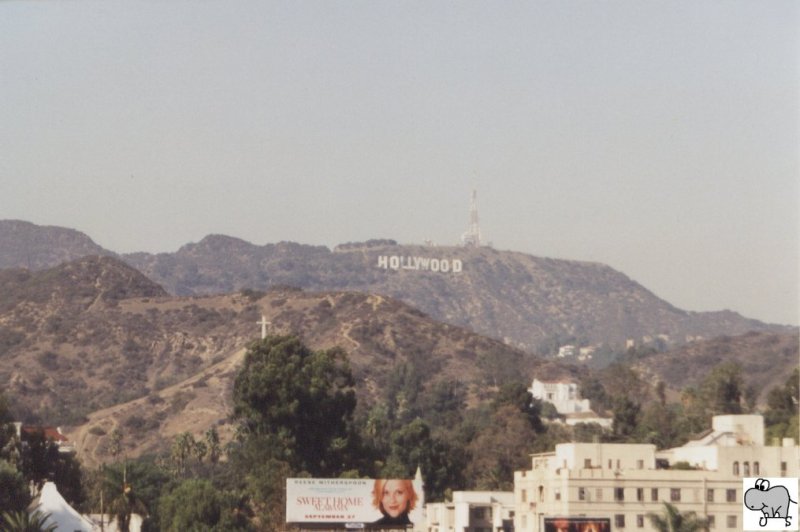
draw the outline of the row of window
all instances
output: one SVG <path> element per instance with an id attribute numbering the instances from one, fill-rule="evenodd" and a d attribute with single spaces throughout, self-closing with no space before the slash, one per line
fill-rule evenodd
<path id="1" fill-rule="evenodd" d="M 681 488 L 669 488 L 669 500 L 672 502 L 681 502 Z M 619 487 L 614 489 L 614 500 L 622 503 L 625 499 L 625 488 Z M 726 502 L 737 502 L 736 489 L 726 489 Z M 650 488 L 650 501 L 656 502 L 660 500 L 660 495 L 659 488 Z M 636 488 L 636 502 L 645 502 L 645 488 Z M 706 491 L 706 502 L 715 502 L 715 489 L 709 487 Z M 579 488 L 579 500 L 587 500 L 587 488 Z M 596 491 L 597 495 L 597 500 L 601 500 L 602 494 L 602 490 L 598 488 Z"/>
<path id="2" fill-rule="evenodd" d="M 682 488 L 650 488 L 650 502 L 658 502 L 662 500 L 662 490 L 669 489 L 669 502 L 681 502 L 682 492 Z M 594 488 L 594 497 L 592 500 L 592 488 L 578 487 L 578 501 L 603 501 L 603 488 Z M 626 488 L 620 487 L 615 487 L 613 493 L 613 500 L 616 502 L 624 502 L 626 499 Z M 737 493 L 737 489 L 725 489 L 725 502 L 731 503 L 738 502 Z M 713 502 L 717 501 L 715 493 L 719 490 L 712 488 L 707 488 L 705 495 L 705 502 Z M 636 497 L 634 498 L 638 502 L 646 502 L 646 488 L 635 488 Z M 538 499 L 540 503 L 545 501 L 545 489 L 540 485 L 538 492 Z M 561 501 L 561 488 L 553 488 L 553 495 L 555 501 Z M 521 502 L 527 502 L 527 491 L 523 489 L 521 492 Z M 476 508 L 474 511 L 481 510 Z"/>
<path id="3" fill-rule="evenodd" d="M 614 516 L 615 528 L 625 528 L 626 526 L 625 514 L 617 514 Z M 738 518 L 737 520 L 737 515 L 726 515 L 726 524 L 727 528 L 737 528 Z M 645 526 L 645 516 L 640 514 L 636 516 L 636 528 L 642 528 Z M 714 515 L 710 515 L 706 517 L 708 524 L 708 528 L 712 529 L 716 528 L 716 520 Z"/>
<path id="4" fill-rule="evenodd" d="M 751 473 L 750 463 L 746 460 L 743 464 L 743 471 L 745 477 L 749 477 Z M 737 476 L 740 474 L 740 463 L 736 460 L 733 464 L 733 474 Z M 758 461 L 753 462 L 753 475 L 760 475 L 760 466 Z M 782 465 L 782 469 L 786 468 Z M 782 463 L 785 464 L 785 462 Z"/>
<path id="5" fill-rule="evenodd" d="M 613 460 L 608 458 L 608 469 L 613 469 L 616 462 L 616 469 L 621 471 L 622 467 L 621 460 L 619 459 Z M 592 459 L 588 458 L 584 458 L 584 469 L 593 469 Z M 642 470 L 645 466 L 645 461 L 640 459 L 636 461 L 636 469 Z M 602 465 L 599 465 L 597 467 L 601 469 Z"/>

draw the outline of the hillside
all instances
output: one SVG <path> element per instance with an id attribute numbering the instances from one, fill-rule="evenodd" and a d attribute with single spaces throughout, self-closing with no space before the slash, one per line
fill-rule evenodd
<path id="1" fill-rule="evenodd" d="M 88 236 L 76 230 L 52 226 L 39 226 L 28 222 L 17 220 L 0 220 L 0 269 L 24 268 L 31 270 L 45 269 L 89 255 L 114 255 L 114 253 L 104 249 L 91 240 Z"/>
<path id="2" fill-rule="evenodd" d="M 660 336 L 675 346 L 690 340 L 757 331 L 787 332 L 797 329 L 748 319 L 730 311 L 690 312 L 676 308 L 621 273 L 603 264 L 543 258 L 516 252 L 455 247 L 401 246 L 388 239 L 341 245 L 332 251 L 325 247 L 283 242 L 259 246 L 229 236 L 211 235 L 197 243 L 187 244 L 174 253 L 134 253 L 120 257 L 176 296 L 225 294 L 243 289 L 266 290 L 273 287 L 292 286 L 315 291 L 354 291 L 378 294 L 401 300 L 440 321 L 468 328 L 530 352 L 551 353 L 558 344 L 607 344 L 620 349 L 626 340 Z M 30 233 L 10 233 L 6 223 L 0 222 L 0 233 L 7 242 L 19 237 L 11 249 L 25 249 Z M 58 232 L 51 228 L 39 228 L 38 240 L 56 239 Z M 35 263 L 45 263 L 47 256 L 36 257 Z"/>
<path id="3" fill-rule="evenodd" d="M 16 270 L 1 272 L 0 286 L 17 288 L 0 292 L 0 386 L 11 399 L 16 412 L 23 418 L 38 416 L 50 423 L 72 424 L 69 434 L 100 460 L 108 450 L 108 438 L 115 427 L 122 427 L 129 455 L 157 449 L 183 430 L 203 431 L 214 425 L 229 433 L 230 388 L 242 350 L 261 333 L 257 321 L 265 315 L 275 333 L 298 333 L 311 348 L 343 347 L 348 353 L 363 404 L 380 395 L 388 380 L 398 371 L 412 369 L 422 380 L 421 392 L 440 379 L 461 381 L 471 402 L 482 400 L 492 385 L 511 379 L 528 380 L 534 373 L 544 378 L 563 376 L 574 372 L 459 327 L 439 323 L 403 303 L 381 296 L 349 292 L 310 293 L 289 289 L 199 297 L 173 297 L 128 266 L 112 258 L 91 257 L 39 272 Z"/>
<path id="4" fill-rule="evenodd" d="M 125 256 L 125 260 L 174 293 L 210 294 L 245 288 L 263 289 L 275 285 L 290 285 L 312 290 L 353 290 L 381 294 L 401 300 L 442 321 L 466 327 L 529 351 L 543 352 L 560 343 L 609 344 L 620 346 L 629 338 L 640 339 L 647 336 L 666 335 L 674 344 L 697 338 L 740 334 L 753 330 L 786 330 L 747 319 L 731 311 L 695 313 L 675 308 L 623 274 L 603 264 L 542 258 L 515 252 L 481 248 L 402 246 L 386 241 L 341 246 L 331 253 L 327 248 L 286 243 L 255 246 L 241 240 L 215 235 L 185 246 L 173 254 Z M 450 271 L 431 271 L 437 260 L 442 270 L 446 264 Z M 460 272 L 451 271 L 458 263 Z"/>
<path id="5" fill-rule="evenodd" d="M 800 342 L 798 334 L 780 334 L 751 332 L 740 336 L 722 336 L 712 340 L 693 343 L 672 351 L 647 357 L 635 363 L 633 367 L 642 374 L 649 376 L 652 381 L 661 380 L 669 387 L 678 391 L 690 386 L 697 386 L 703 379 L 711 368 L 722 363 L 735 362 L 742 368 L 742 374 L 748 386 L 752 386 L 757 391 L 759 400 L 762 404 L 769 390 L 774 387 L 784 385 L 787 379 L 798 365 Z"/>

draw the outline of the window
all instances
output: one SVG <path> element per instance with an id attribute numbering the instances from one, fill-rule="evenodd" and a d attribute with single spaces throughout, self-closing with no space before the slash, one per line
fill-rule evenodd
<path id="1" fill-rule="evenodd" d="M 591 463 L 591 459 L 584 459 L 584 468 L 589 469 L 593 468 L 592 467 Z"/>
<path id="2" fill-rule="evenodd" d="M 637 488 L 636 493 L 636 498 L 638 502 L 644 502 L 644 488 Z"/>
<path id="3" fill-rule="evenodd" d="M 602 501 L 602 490 L 601 488 L 597 488 L 596 491 L 596 497 L 595 497 L 597 501 Z"/>
<path id="4" fill-rule="evenodd" d="M 727 489 L 726 492 L 726 501 L 729 502 L 738 502 L 736 498 L 736 489 Z"/>
<path id="5" fill-rule="evenodd" d="M 707 518 L 708 528 L 710 529 L 715 528 L 715 516 L 713 515 L 708 515 Z"/>
<path id="6" fill-rule="evenodd" d="M 554 497 L 556 501 L 560 501 L 561 499 L 561 492 L 560 488 L 554 488 Z"/>
<path id="7" fill-rule="evenodd" d="M 616 514 L 615 517 L 615 527 L 620 528 L 624 528 L 625 526 L 625 515 L 623 514 Z"/>
<path id="8" fill-rule="evenodd" d="M 644 461 L 642 460 L 637 460 L 637 469 L 644 469 Z"/>
<path id="9" fill-rule="evenodd" d="M 680 502 L 681 500 L 681 495 L 680 488 L 671 488 L 670 493 L 670 498 L 671 502 Z"/>
<path id="10" fill-rule="evenodd" d="M 782 461 L 781 464 L 781 476 L 786 476 L 787 468 L 787 463 L 784 461 Z"/>
<path id="11" fill-rule="evenodd" d="M 614 491 L 614 500 L 617 501 L 624 501 L 624 488 L 615 488 Z"/>
<path id="12" fill-rule="evenodd" d="M 582 487 L 578 488 L 578 500 L 583 501 L 587 500 L 587 493 L 586 488 Z"/>
<path id="13" fill-rule="evenodd" d="M 613 467 L 613 461 L 614 460 L 610 459 L 608 461 L 608 469 L 612 469 Z"/>
<path id="14" fill-rule="evenodd" d="M 651 488 L 651 501 L 655 501 L 654 502 L 659 500 L 658 489 L 659 488 Z"/>
<path id="15" fill-rule="evenodd" d="M 639 528 L 643 528 L 644 526 L 645 516 L 640 514 L 636 516 L 637 523 L 637 527 Z"/>
<path id="16" fill-rule="evenodd" d="M 755 461 L 753 465 L 754 471 L 754 475 L 760 475 L 760 466 L 758 461 Z"/>
<path id="17" fill-rule="evenodd" d="M 727 518 L 727 527 L 730 528 L 736 528 L 737 526 L 737 516 L 735 515 L 728 515 Z"/>
<path id="18" fill-rule="evenodd" d="M 527 494 L 525 489 L 522 489 L 521 492 L 521 502 L 525 503 L 526 501 L 527 503 Z"/>
<path id="19" fill-rule="evenodd" d="M 740 473 L 739 462 L 737 461 L 736 460 L 733 464 L 733 475 L 734 475 L 738 476 Z"/>
<path id="20" fill-rule="evenodd" d="M 485 509 L 480 507 L 477 507 L 472 509 L 472 514 L 474 519 L 477 520 L 483 520 L 485 517 Z"/>
<path id="21" fill-rule="evenodd" d="M 749 462 L 745 461 L 743 464 L 743 469 L 745 478 L 750 476 L 750 466 Z"/>
<path id="22" fill-rule="evenodd" d="M 621 462 L 618 458 L 616 461 L 616 467 L 618 470 L 621 469 Z"/>
<path id="23" fill-rule="evenodd" d="M 714 502 L 714 489 L 712 488 L 708 488 L 710 489 L 707 489 L 706 501 L 709 502 Z"/>

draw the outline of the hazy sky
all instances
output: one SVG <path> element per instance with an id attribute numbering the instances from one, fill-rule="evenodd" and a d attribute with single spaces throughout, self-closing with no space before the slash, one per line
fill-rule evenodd
<path id="1" fill-rule="evenodd" d="M 605 262 L 680 308 L 696 311 L 730 309 L 764 321 L 798 324 L 799 158 L 798 1 L 380 1 L 203 1 L 96 2 L 76 1 L 0 1 L 0 218 L 76 228 L 113 251 L 173 251 L 210 233 L 228 234 L 259 244 L 287 240 L 328 246 L 373 238 L 393 238 L 403 243 L 455 244 L 467 227 L 470 191 L 477 188 L 482 233 L 496 247 L 548 257 Z"/>

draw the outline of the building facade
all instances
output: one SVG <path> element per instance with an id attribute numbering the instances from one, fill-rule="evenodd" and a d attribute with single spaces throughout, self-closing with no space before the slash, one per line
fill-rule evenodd
<path id="1" fill-rule="evenodd" d="M 742 530 L 742 479 L 750 476 L 773 477 L 800 477 L 800 452 L 792 439 L 785 440 L 782 446 L 764 446 L 762 416 L 716 416 L 713 422 L 713 429 L 701 438 L 682 447 L 658 452 L 653 444 L 566 443 L 557 445 L 555 452 L 532 455 L 531 470 L 515 471 L 515 508 L 514 525 L 518 532 L 543 532 L 545 519 L 576 517 L 609 519 L 612 530 L 653 531 L 647 513 L 663 514 L 664 502 L 672 503 L 682 512 L 693 511 L 700 517 L 709 519 L 710 531 Z"/>
<path id="2" fill-rule="evenodd" d="M 452 502 L 436 503 L 430 503 L 426 505 L 426 512 L 427 532 L 511 532 L 513 528 L 513 521 L 515 508 L 513 492 L 468 491 L 455 491 L 452 498 Z"/>
<path id="3" fill-rule="evenodd" d="M 553 404 L 559 414 L 568 414 L 586 412 L 590 412 L 590 401 L 587 399 L 581 399 L 579 394 L 578 387 L 576 383 L 566 381 L 546 382 L 534 379 L 531 386 L 528 390 L 534 398 Z"/>

